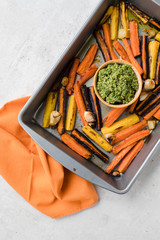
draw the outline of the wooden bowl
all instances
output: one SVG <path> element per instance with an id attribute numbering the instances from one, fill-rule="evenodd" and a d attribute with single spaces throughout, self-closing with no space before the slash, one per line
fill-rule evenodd
<path id="1" fill-rule="evenodd" d="M 119 59 L 117 60 L 111 60 L 106 62 L 99 67 L 96 72 L 94 77 L 94 81 L 93 84 L 95 93 L 101 102 L 106 105 L 113 108 L 119 108 L 126 107 L 132 104 L 136 101 L 140 94 L 142 90 L 142 86 L 143 84 L 141 76 L 138 72 L 136 68 L 131 64 L 126 61 Z M 129 102 L 125 104 L 110 104 L 103 100 L 100 96 L 97 90 L 97 86 L 96 88 L 97 82 L 98 74 L 100 70 L 104 68 L 109 64 L 115 64 L 113 63 L 121 64 L 125 64 L 131 66 L 133 70 L 136 75 L 138 82 L 139 87 L 138 88 L 137 92 L 135 94 L 134 98 Z"/>

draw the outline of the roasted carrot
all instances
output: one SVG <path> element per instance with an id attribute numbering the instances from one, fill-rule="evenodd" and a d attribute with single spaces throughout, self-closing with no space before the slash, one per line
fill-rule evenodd
<path id="1" fill-rule="evenodd" d="M 67 96 L 66 89 L 62 88 L 60 89 L 59 98 L 59 113 L 61 114 L 61 118 L 58 124 L 58 132 L 60 135 L 64 133 L 65 129 L 65 125 L 66 111 L 66 100 Z"/>
<path id="2" fill-rule="evenodd" d="M 136 108 L 136 110 L 138 113 L 142 110 L 154 99 L 155 99 L 156 96 L 157 95 L 152 92 L 150 92 L 146 98 L 141 102 L 140 103 Z"/>
<path id="3" fill-rule="evenodd" d="M 154 40 L 152 41 L 150 41 L 148 45 L 149 55 L 149 78 L 151 79 L 155 79 L 156 67 L 157 59 L 159 48 L 159 42 Z"/>
<path id="4" fill-rule="evenodd" d="M 67 133 L 64 133 L 61 137 L 61 139 L 67 146 L 80 155 L 86 159 L 90 159 L 92 153 L 80 144 L 72 137 Z"/>
<path id="5" fill-rule="evenodd" d="M 151 108 L 152 109 L 153 109 L 155 105 L 160 98 L 160 94 L 156 95 L 155 95 L 153 99 L 140 111 L 138 111 L 138 114 L 143 116 L 144 115 L 147 113 L 145 112 L 149 113 Z"/>
<path id="6" fill-rule="evenodd" d="M 104 39 L 109 51 L 111 58 L 112 59 L 118 59 L 118 58 L 113 49 L 112 44 L 110 33 L 110 28 L 109 24 L 103 24 L 102 26 L 104 35 Z"/>
<path id="7" fill-rule="evenodd" d="M 140 140 L 134 147 L 127 155 L 122 161 L 117 170 L 121 173 L 124 173 L 133 160 L 142 148 L 144 145 L 144 141 L 142 140 Z"/>
<path id="8" fill-rule="evenodd" d="M 149 74 L 149 60 L 148 45 L 148 37 L 145 35 L 143 35 L 142 38 L 142 63 L 143 73 L 143 77 L 144 79 L 148 78 Z"/>
<path id="9" fill-rule="evenodd" d="M 98 31 L 96 31 L 95 34 L 94 33 L 97 42 L 101 51 L 105 61 L 109 61 L 110 60 L 110 56 L 106 45 L 102 37 L 100 32 Z"/>
<path id="10" fill-rule="evenodd" d="M 139 99 L 137 99 L 130 107 L 128 111 L 129 113 L 133 113 L 135 109 Z"/>
<path id="11" fill-rule="evenodd" d="M 142 73 L 143 75 L 143 70 L 137 61 L 134 57 L 132 51 L 126 38 L 122 39 L 122 40 L 125 47 L 125 49 L 127 53 L 130 60 L 130 61 L 137 70 L 141 76 Z"/>
<path id="12" fill-rule="evenodd" d="M 112 150 L 112 146 L 102 137 L 94 130 L 89 126 L 83 126 L 82 129 L 83 132 L 98 145 L 106 151 L 109 152 Z"/>
<path id="13" fill-rule="evenodd" d="M 126 147 L 130 145 L 135 142 L 136 142 L 141 139 L 144 138 L 150 134 L 150 131 L 148 130 L 141 130 L 143 131 L 139 131 L 133 134 L 124 140 L 122 141 L 117 145 L 113 147 L 112 152 L 114 154 L 116 154 Z"/>
<path id="14" fill-rule="evenodd" d="M 156 85 L 159 85 L 160 83 L 160 50 L 159 52 L 157 64 L 156 77 Z"/>
<path id="15" fill-rule="evenodd" d="M 130 60 L 125 50 L 119 41 L 114 41 L 113 44 L 113 46 L 122 59 L 126 61 L 130 62 Z"/>
<path id="16" fill-rule="evenodd" d="M 112 146 L 113 145 L 118 142 L 123 140 L 133 134 L 141 130 L 146 126 L 147 126 L 147 121 L 145 120 L 144 120 L 140 121 L 140 122 L 129 127 L 115 134 L 112 141 L 111 142 Z"/>
<path id="17" fill-rule="evenodd" d="M 83 124 L 84 125 L 88 125 L 88 124 L 84 117 L 84 114 L 86 110 L 86 107 L 84 103 L 81 91 L 81 89 L 78 83 L 75 83 L 74 88 L 74 94 L 77 106 L 78 111 L 81 118 L 81 120 Z"/>
<path id="18" fill-rule="evenodd" d="M 160 108 L 153 116 L 157 119 L 160 120 Z"/>
<path id="19" fill-rule="evenodd" d="M 92 127 L 93 128 L 97 127 L 96 126 L 96 117 L 94 113 L 93 112 L 92 104 L 91 101 L 89 92 L 89 88 L 85 85 L 84 84 L 81 88 L 81 89 L 83 96 L 84 102 L 86 107 L 86 111 L 88 112 L 84 113 L 89 115 L 85 115 L 85 118 L 87 121 L 87 117 L 86 116 L 88 116 L 89 122 L 88 120 L 88 125 Z"/>
<path id="20" fill-rule="evenodd" d="M 98 68 L 95 64 L 93 64 L 86 70 L 87 71 L 83 73 L 77 81 L 77 83 L 81 86 L 92 77 L 93 77 Z"/>
<path id="21" fill-rule="evenodd" d="M 77 70 L 77 72 L 80 76 L 81 75 L 85 72 L 86 72 L 86 71 L 91 65 L 95 57 L 98 47 L 96 44 L 93 44 L 90 48 L 85 56 L 81 62 Z"/>
<path id="22" fill-rule="evenodd" d="M 143 12 L 138 9 L 133 5 L 130 3 L 128 6 L 129 10 L 135 14 L 144 24 L 148 23 L 148 22 L 150 18 L 150 17 Z"/>
<path id="23" fill-rule="evenodd" d="M 134 145 L 135 147 L 136 142 L 132 144 L 125 148 L 119 152 L 108 166 L 106 169 L 106 171 L 109 175 L 113 170 L 119 163 L 123 158 L 133 147 Z"/>
<path id="24" fill-rule="evenodd" d="M 92 106 L 93 112 L 96 117 L 97 121 L 96 122 L 96 126 L 98 131 L 101 130 L 102 124 L 102 117 L 101 110 L 98 98 L 97 97 L 95 94 L 93 86 L 92 85 L 89 89 L 89 92 Z"/>
<path id="25" fill-rule="evenodd" d="M 93 153 L 98 157 L 105 162 L 108 161 L 108 156 L 96 147 L 84 134 L 79 131 L 79 130 L 76 129 L 72 131 L 72 136 L 79 140 L 83 146 L 84 145 L 87 146 L 92 153 Z"/>
<path id="26" fill-rule="evenodd" d="M 132 52 L 134 56 L 135 57 L 140 55 L 141 54 L 140 51 L 139 34 L 138 36 L 138 22 L 134 20 L 133 20 L 131 21 L 130 22 L 130 43 Z"/>
<path id="27" fill-rule="evenodd" d="M 107 127 L 111 126 L 120 116 L 125 110 L 127 107 L 122 107 L 124 108 L 113 108 L 103 119 L 103 125 L 105 125 Z"/>
<path id="28" fill-rule="evenodd" d="M 66 89 L 69 95 L 71 95 L 73 86 L 75 81 L 76 75 L 76 74 L 80 60 L 77 58 L 75 58 L 72 65 L 70 70 L 69 73 L 68 79 L 68 83 L 66 87 Z"/>
<path id="29" fill-rule="evenodd" d="M 155 19 L 154 20 L 153 18 L 149 20 L 149 25 L 153 26 L 154 27 L 158 30 L 160 30 L 160 22 Z"/>
<path id="30" fill-rule="evenodd" d="M 160 108 L 160 98 L 156 103 L 149 108 L 148 108 L 146 112 L 144 113 L 143 118 L 146 120 L 150 119 Z"/>

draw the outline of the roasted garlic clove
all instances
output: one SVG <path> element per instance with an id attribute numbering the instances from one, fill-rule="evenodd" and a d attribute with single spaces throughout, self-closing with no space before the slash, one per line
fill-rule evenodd
<path id="1" fill-rule="evenodd" d="M 52 111 L 50 115 L 50 126 L 53 127 L 59 122 L 61 118 L 61 114 L 57 111 Z"/>
<path id="2" fill-rule="evenodd" d="M 68 77 L 63 77 L 61 82 L 62 86 L 64 86 L 65 87 L 68 83 Z"/>
<path id="3" fill-rule="evenodd" d="M 148 79 L 144 81 L 144 85 L 143 90 L 145 91 L 149 91 L 155 88 L 155 81 L 151 79 Z"/>
<path id="4" fill-rule="evenodd" d="M 94 112 L 85 111 L 84 116 L 85 120 L 89 123 L 92 123 L 96 121 L 95 117 L 93 113 Z"/>
<path id="5" fill-rule="evenodd" d="M 149 94 L 149 92 L 143 92 L 142 90 L 140 97 L 140 99 L 138 100 L 143 101 Z"/>
<path id="6" fill-rule="evenodd" d="M 148 120 L 147 122 L 149 130 L 151 130 L 155 129 L 156 125 L 156 120 Z"/>

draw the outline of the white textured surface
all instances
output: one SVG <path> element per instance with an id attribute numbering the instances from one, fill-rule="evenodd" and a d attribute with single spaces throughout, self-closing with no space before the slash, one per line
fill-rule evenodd
<path id="1" fill-rule="evenodd" d="M 50 218 L 42 214 L 36 210 L 26 202 L 0 177 L 0 240 L 16 240 L 41 239 L 45 240 L 56 239 L 60 239 L 70 240 L 74 239 L 81 240 L 95 239 L 139 240 L 143 239 L 148 240 L 158 239 L 160 234 L 160 220 L 159 216 L 160 204 L 160 160 L 157 155 L 148 165 L 144 170 L 135 183 L 130 192 L 124 195 L 118 195 L 96 187 L 100 200 L 95 206 L 76 214 L 56 220 Z M 75 0 L 18 0 L 1 0 L 0 5 L 0 108 L 7 101 L 20 97 L 32 94 L 39 85 L 44 76 L 55 63 L 89 15 L 91 14 L 99 0 L 86 0 L 81 1 Z"/>

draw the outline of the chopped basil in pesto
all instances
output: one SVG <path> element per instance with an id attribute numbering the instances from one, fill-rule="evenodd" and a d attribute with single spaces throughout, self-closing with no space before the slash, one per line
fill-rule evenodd
<path id="1" fill-rule="evenodd" d="M 110 104 L 125 104 L 129 102 L 134 98 L 135 94 L 138 89 L 138 81 L 132 67 L 126 64 L 119 64 L 115 63 L 113 64 L 109 64 L 104 68 L 100 70 L 98 74 L 97 85 L 97 90 L 99 94 L 103 100 Z"/>

